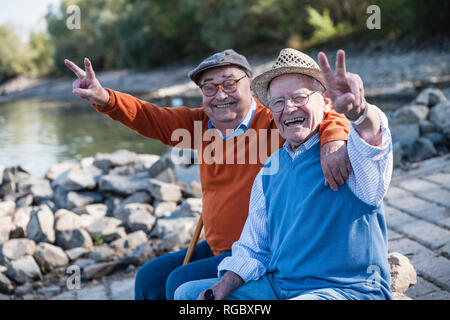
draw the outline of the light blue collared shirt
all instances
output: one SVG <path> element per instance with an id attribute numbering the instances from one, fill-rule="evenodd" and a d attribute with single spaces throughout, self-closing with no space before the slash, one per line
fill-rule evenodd
<path id="1" fill-rule="evenodd" d="M 252 102 L 250 108 L 242 122 L 236 127 L 230 135 L 224 136 L 220 131 L 216 129 L 217 131 L 224 140 L 226 140 L 239 135 L 245 132 L 249 127 L 256 110 L 256 106 L 257 106 L 256 102 L 254 98 L 252 98 Z M 215 128 L 216 128 L 215 124 L 210 119 L 208 122 L 208 129 Z"/>

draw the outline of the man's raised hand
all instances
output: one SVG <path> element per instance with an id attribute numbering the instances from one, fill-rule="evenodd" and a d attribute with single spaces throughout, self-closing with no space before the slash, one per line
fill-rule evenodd
<path id="1" fill-rule="evenodd" d="M 343 50 L 338 50 L 336 57 L 336 75 L 332 71 L 325 53 L 321 52 L 318 55 L 318 59 L 320 67 L 325 79 L 328 95 L 332 100 L 334 109 L 338 112 L 345 114 L 346 117 L 351 120 L 356 120 L 362 112 L 364 105 L 364 89 L 362 80 L 359 75 L 350 72 L 346 72 L 345 53 Z"/>
<path id="2" fill-rule="evenodd" d="M 100 105 L 105 105 L 109 100 L 109 93 L 101 85 L 97 79 L 91 63 L 89 59 L 85 57 L 84 62 L 85 66 L 85 70 L 84 70 L 71 61 L 67 59 L 64 60 L 65 65 L 74 72 L 77 78 L 73 83 L 73 93 L 80 98 L 85 100 L 93 104 Z"/>

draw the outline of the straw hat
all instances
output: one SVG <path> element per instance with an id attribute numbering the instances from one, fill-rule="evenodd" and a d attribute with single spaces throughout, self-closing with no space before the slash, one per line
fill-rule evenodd
<path id="1" fill-rule="evenodd" d="M 317 80 L 326 88 L 325 81 L 321 71 L 317 63 L 309 56 L 297 50 L 290 48 L 282 49 L 275 63 L 270 70 L 267 71 L 254 78 L 251 85 L 252 89 L 258 100 L 267 106 L 268 105 L 267 96 L 268 86 L 273 79 L 281 75 L 294 73 L 307 75 Z"/>

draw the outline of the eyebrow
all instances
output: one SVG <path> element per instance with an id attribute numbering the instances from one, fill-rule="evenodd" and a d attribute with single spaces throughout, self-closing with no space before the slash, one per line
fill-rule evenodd
<path id="1" fill-rule="evenodd" d="M 233 74 L 226 74 L 221 77 L 227 79 L 232 78 L 236 76 Z M 215 79 L 211 78 L 208 78 L 204 79 L 202 83 L 209 82 L 207 81 L 212 81 Z"/>

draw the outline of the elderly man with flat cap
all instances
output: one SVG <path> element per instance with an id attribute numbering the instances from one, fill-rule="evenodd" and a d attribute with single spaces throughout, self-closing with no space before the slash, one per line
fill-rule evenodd
<path id="1" fill-rule="evenodd" d="M 274 161 L 279 162 L 279 170 L 273 175 L 264 174 L 263 169 L 256 177 L 252 188 L 248 216 L 240 238 L 232 247 L 232 255 L 223 259 L 218 268 L 218 278 L 206 279 L 185 283 L 176 290 L 175 299 L 259 299 L 263 300 L 292 299 L 333 300 L 362 299 L 392 299 L 388 261 L 386 226 L 382 200 L 388 188 L 392 171 L 392 143 L 386 116 L 381 110 L 365 101 L 362 79 L 357 75 L 345 71 L 345 52 L 341 50 L 337 53 L 336 75 L 332 72 L 324 53 L 319 53 L 320 68 L 311 57 L 291 48 L 282 50 L 273 68 L 255 78 L 252 87 L 259 100 L 269 107 L 282 136 L 287 140 L 280 150 L 272 154 L 265 166 L 269 166 Z M 353 170 L 343 186 L 336 193 L 324 186 L 320 163 L 319 127 L 331 107 L 331 98 L 336 111 L 345 115 L 351 123 L 348 145 L 348 151 Z"/>
<path id="2" fill-rule="evenodd" d="M 247 217 L 251 187 L 255 177 L 269 156 L 283 145 L 284 139 L 279 135 L 271 112 L 254 98 L 251 90 L 252 70 L 245 57 L 232 50 L 226 50 L 215 54 L 200 63 L 189 75 L 202 91 L 203 103 L 202 108 L 163 108 L 123 93 L 102 87 L 96 77 L 90 61 L 85 58 L 85 71 L 66 59 L 65 64 L 78 76 L 73 85 L 73 93 L 91 103 L 95 109 L 146 137 L 159 140 L 165 145 L 197 149 L 203 198 L 203 209 L 202 216 L 206 241 L 196 244 L 191 263 L 182 266 L 187 249 L 163 255 L 148 262 L 140 268 L 136 276 L 135 299 L 173 299 L 174 290 L 186 281 L 215 277 L 218 264 L 230 253 L 232 243 L 238 240 Z M 336 191 L 338 184 L 343 184 L 351 169 L 346 148 L 348 136 L 348 122 L 341 114 L 331 111 L 319 128 L 322 154 L 323 170 L 327 183 Z M 265 147 L 265 156 L 256 162 L 248 159 L 255 147 Z M 204 155 L 213 153 L 212 162 L 210 157 Z"/>

